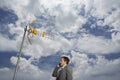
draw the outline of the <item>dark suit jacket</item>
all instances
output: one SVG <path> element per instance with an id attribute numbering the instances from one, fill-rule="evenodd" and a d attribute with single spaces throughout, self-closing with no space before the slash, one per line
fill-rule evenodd
<path id="1" fill-rule="evenodd" d="M 56 77 L 56 80 L 72 80 L 73 79 L 72 74 L 72 68 L 68 65 L 66 66 L 62 69 L 63 70 L 58 71 L 60 67 L 58 67 L 56 66 L 52 74 L 53 77 Z"/>

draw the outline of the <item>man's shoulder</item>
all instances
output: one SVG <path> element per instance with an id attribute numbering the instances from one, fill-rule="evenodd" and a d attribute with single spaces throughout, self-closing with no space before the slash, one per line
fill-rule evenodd
<path id="1" fill-rule="evenodd" d="M 69 65 L 67 65 L 66 67 L 67 69 L 71 69 L 73 68 Z"/>
<path id="2" fill-rule="evenodd" d="M 73 71 L 71 66 L 69 65 L 67 65 L 66 68 L 67 72 L 72 73 Z"/>

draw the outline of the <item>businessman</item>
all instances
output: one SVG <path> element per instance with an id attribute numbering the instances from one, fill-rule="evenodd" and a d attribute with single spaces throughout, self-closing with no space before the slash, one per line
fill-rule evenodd
<path id="1" fill-rule="evenodd" d="M 69 65 L 69 61 L 70 61 L 68 57 L 64 56 L 62 56 L 60 60 L 60 62 L 54 69 L 52 75 L 54 77 L 56 77 L 56 80 L 72 80 L 73 79 L 72 74 L 72 69 Z"/>

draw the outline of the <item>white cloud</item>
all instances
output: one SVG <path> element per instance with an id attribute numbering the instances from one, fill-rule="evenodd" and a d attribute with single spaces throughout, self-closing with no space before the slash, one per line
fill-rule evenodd
<path id="1" fill-rule="evenodd" d="M 113 33 L 112 36 L 112 40 L 116 42 L 116 41 L 120 42 L 120 38 L 119 35 L 120 37 L 120 32 L 115 32 L 117 33 Z M 118 42 L 118 44 L 119 44 L 119 43 Z"/>
<path id="2" fill-rule="evenodd" d="M 34 76 L 38 77 L 40 73 L 42 73 L 42 71 L 40 71 L 38 67 L 31 64 L 31 61 L 27 60 L 26 59 L 21 57 L 20 59 L 19 70 L 25 72 L 25 73 L 29 73 L 31 76 L 34 72 L 36 75 Z M 17 59 L 17 57 L 11 57 L 11 59 L 10 59 L 13 64 L 16 65 Z"/>
<path id="3" fill-rule="evenodd" d="M 91 59 L 89 58 L 88 57 L 86 54 L 73 51 L 71 53 L 73 57 L 72 57 L 71 61 L 72 61 L 73 64 L 74 62 L 74 69 L 73 67 L 74 73 L 74 79 L 77 80 L 85 80 L 83 79 L 88 80 L 97 80 L 103 78 L 103 80 L 109 79 L 110 78 L 118 80 L 119 78 L 120 73 L 119 75 L 119 73 L 120 59 L 110 60 L 110 61 L 101 56 L 95 56 L 97 57 L 96 59 L 92 58 Z"/>
<path id="4" fill-rule="evenodd" d="M 31 80 L 35 79 L 33 80 L 46 79 L 50 79 L 51 77 L 50 72 L 48 72 L 44 70 L 39 69 L 38 66 L 36 66 L 30 63 L 32 62 L 31 59 L 27 60 L 26 59 L 21 57 L 20 60 L 19 66 L 17 74 L 17 79 L 20 80 L 20 79 L 27 80 Z M 17 57 L 11 57 L 11 59 L 10 59 L 12 64 L 15 65 L 16 65 L 17 59 Z"/>
<path id="5" fill-rule="evenodd" d="M 120 47 L 119 42 L 110 40 L 108 39 L 106 39 L 102 37 L 96 37 L 92 35 L 86 35 L 86 34 L 82 37 L 77 38 L 79 39 L 72 40 L 74 44 L 75 49 L 76 49 L 81 52 L 91 53 L 100 54 L 108 54 L 116 52 L 119 52 L 120 51 L 119 48 Z"/>
<path id="6" fill-rule="evenodd" d="M 3 80 L 7 80 L 12 79 L 12 72 L 13 74 L 12 70 L 8 69 L 10 68 L 4 67 L 6 68 L 0 68 L 0 79 Z"/>
<path id="7" fill-rule="evenodd" d="M 103 1 L 105 0 L 94 0 L 93 7 L 95 8 L 95 12 L 94 10 L 93 15 L 94 15 L 99 18 L 105 18 L 108 14 L 109 16 L 108 12 L 112 12 L 113 7 L 114 8 L 119 9 L 119 5 L 120 1 L 109 0 Z M 110 5 L 111 4 L 113 5 Z"/>
<path id="8" fill-rule="evenodd" d="M 45 72 L 41 73 L 38 71 L 35 72 L 34 70 L 35 73 L 32 73 L 33 70 L 28 72 L 24 72 L 24 71 L 19 69 L 16 76 L 16 80 L 34 80 L 32 79 L 37 80 L 42 79 L 47 80 L 51 80 L 52 78 L 50 74 L 50 72 L 49 72 L 43 71 Z M 5 68 L 0 68 L 0 79 L 5 80 L 12 80 L 13 79 L 13 75 L 14 71 L 13 69 Z M 35 74 L 38 73 L 40 74 Z M 26 67 L 26 69 L 27 69 L 27 68 Z M 30 72 L 30 73 L 29 74 L 29 72 Z M 46 78 L 46 76 L 47 76 L 47 77 Z M 53 77 L 53 79 L 54 79 L 54 78 Z"/>
<path id="9" fill-rule="evenodd" d="M 73 33 L 77 31 L 81 26 L 82 28 L 82 26 L 86 21 L 87 20 L 83 17 L 78 15 L 78 12 L 76 8 L 76 3 L 78 6 L 78 2 L 80 4 L 79 2 L 81 1 L 77 0 L 79 1 L 69 0 L 65 0 L 67 1 L 61 0 L 50 0 L 52 1 L 48 4 L 47 5 L 48 1 L 46 0 L 42 1 L 41 0 L 41 5 L 42 3 L 44 7 L 47 8 L 48 8 L 48 10 L 49 14 L 53 14 L 51 15 L 55 16 L 55 29 L 60 32 L 73 32 Z"/>
<path id="10" fill-rule="evenodd" d="M 46 56 L 54 54 L 59 51 L 67 52 L 68 51 L 72 48 L 72 45 L 69 40 L 68 40 L 63 37 L 56 37 L 56 38 L 52 40 L 48 38 L 40 38 L 40 36 L 38 37 L 39 36 L 35 37 L 30 41 L 32 41 L 32 45 L 29 44 L 28 46 L 27 43 L 25 43 L 26 45 L 23 50 L 25 55 L 28 55 L 36 58 L 40 58 L 42 56 Z M 28 42 L 27 40 L 26 42 Z"/>
<path id="11" fill-rule="evenodd" d="M 18 49 L 19 50 L 22 39 L 23 35 L 24 29 L 19 26 L 18 27 L 14 27 L 16 26 L 12 24 L 8 24 L 7 28 L 8 28 L 10 34 L 7 35 L 3 34 L 5 35 L 1 34 L 0 35 L 0 51 L 17 51 L 18 53 Z M 10 35 L 13 36 L 13 38 L 12 40 L 9 36 Z M 12 35 L 17 35 L 15 36 Z M 12 28 L 11 29 L 11 27 L 12 27 Z"/>
<path id="12" fill-rule="evenodd" d="M 16 51 L 17 50 L 16 41 L 10 39 L 6 36 L 0 34 L 0 51 Z"/>
<path id="13" fill-rule="evenodd" d="M 120 31 L 120 27 L 119 29 L 120 23 L 119 24 L 120 20 L 119 18 L 120 16 L 120 4 L 119 6 L 120 2 L 120 1 L 108 0 L 103 1 L 105 0 L 94 0 L 93 7 L 94 8 L 92 12 L 91 12 L 93 16 L 99 19 L 104 19 L 104 22 L 101 24 L 105 25 L 109 25 L 109 27 L 113 27 L 113 30 Z"/>

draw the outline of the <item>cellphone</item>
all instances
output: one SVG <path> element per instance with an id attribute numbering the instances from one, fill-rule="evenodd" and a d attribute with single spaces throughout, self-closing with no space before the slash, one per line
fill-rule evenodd
<path id="1" fill-rule="evenodd" d="M 59 63 L 59 67 L 61 67 L 61 63 Z"/>

